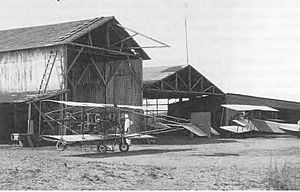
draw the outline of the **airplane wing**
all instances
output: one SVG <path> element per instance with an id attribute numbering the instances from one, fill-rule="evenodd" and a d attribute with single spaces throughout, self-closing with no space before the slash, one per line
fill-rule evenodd
<path id="1" fill-rule="evenodd" d="M 124 136 L 125 138 L 134 139 L 156 139 L 157 137 L 145 134 L 133 133 L 131 134 L 125 134 Z"/>
<path id="2" fill-rule="evenodd" d="M 279 128 L 284 130 L 296 132 L 300 132 L 300 125 L 296 124 L 292 124 L 280 123 Z"/>
<path id="3" fill-rule="evenodd" d="M 77 142 L 94 141 L 99 141 L 106 140 L 106 138 L 100 135 L 95 135 L 86 134 L 82 135 L 43 135 L 42 137 L 49 140 L 50 139 L 54 141 L 65 140 L 63 141 L 70 142 Z"/>
<path id="4" fill-rule="evenodd" d="M 112 107 L 127 108 L 134 109 L 143 109 L 143 107 L 141 106 L 125 105 L 119 105 L 115 106 L 112 104 L 105 104 L 97 103 L 81 102 L 65 101 L 49 100 L 44 100 L 42 101 L 47 101 L 52 102 L 64 104 L 68 106 L 83 107 L 97 107 L 101 108 Z"/>
<path id="5" fill-rule="evenodd" d="M 256 110 L 265 111 L 276 111 L 276 112 L 279 110 L 266 106 L 260 106 L 250 105 L 246 105 L 230 104 L 223 104 L 220 106 L 237 111 L 252 111 Z"/>
<path id="6" fill-rule="evenodd" d="M 237 133 L 243 133 L 253 131 L 250 129 L 245 128 L 238 126 L 221 126 L 220 129 L 226 130 L 230 132 Z"/>
<path id="7" fill-rule="evenodd" d="M 244 122 L 240 120 L 231 120 L 234 122 L 243 127 L 246 127 L 247 124 Z"/>

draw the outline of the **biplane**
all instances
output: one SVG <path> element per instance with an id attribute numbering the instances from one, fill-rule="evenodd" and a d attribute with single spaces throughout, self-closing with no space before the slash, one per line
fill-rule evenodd
<path id="1" fill-rule="evenodd" d="M 43 102 L 50 102 L 63 105 L 62 109 L 47 112 L 48 121 L 56 122 L 57 124 L 65 129 L 65 133 L 58 135 L 51 135 L 45 134 L 41 137 L 46 140 L 56 142 L 56 148 L 60 151 L 64 151 L 69 146 L 84 144 L 89 145 L 96 145 L 98 152 L 105 153 L 108 151 L 114 151 L 117 145 L 121 152 L 127 152 L 131 144 L 131 140 L 138 139 L 156 139 L 155 134 L 170 132 L 186 129 L 197 134 L 197 130 L 195 128 L 188 126 L 183 126 L 183 128 L 178 128 L 162 127 L 150 130 L 133 133 L 130 131 L 132 123 L 129 117 L 129 114 L 134 114 L 138 116 L 156 118 L 158 117 L 143 114 L 143 106 L 120 105 L 80 102 L 65 101 L 49 100 L 43 100 Z M 59 112 L 64 110 L 64 118 L 56 119 L 50 116 L 50 114 Z M 99 110 L 100 109 L 105 112 L 100 113 Z"/>
<path id="2" fill-rule="evenodd" d="M 245 133 L 255 131 L 260 131 L 258 127 L 253 124 L 252 120 L 254 111 L 276 112 L 278 112 L 278 110 L 267 106 L 244 105 L 232 104 L 223 104 L 222 107 L 235 111 L 236 111 L 236 115 L 231 119 L 232 124 L 234 125 L 222 126 L 220 127 L 221 129 L 237 134 Z"/>
<path id="3" fill-rule="evenodd" d="M 231 121 L 234 125 L 225 126 L 221 126 L 220 128 L 227 131 L 237 134 L 245 133 L 254 131 L 255 132 L 273 133 L 284 134 L 289 134 L 296 135 L 300 136 L 300 124 L 295 124 L 285 123 L 285 121 L 281 119 L 268 118 L 260 119 L 261 112 L 279 112 L 278 110 L 270 107 L 264 106 L 245 105 L 241 105 L 223 104 L 222 107 L 236 111 L 237 115 L 232 118 Z M 254 113 L 258 111 L 260 115 L 255 117 Z"/>

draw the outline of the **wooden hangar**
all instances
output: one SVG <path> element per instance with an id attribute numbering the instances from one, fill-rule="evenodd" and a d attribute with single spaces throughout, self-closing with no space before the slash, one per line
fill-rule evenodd
<path id="1" fill-rule="evenodd" d="M 58 133 L 53 128 L 53 122 L 49 121 L 48 114 L 42 113 L 43 109 L 52 106 L 45 106 L 39 101 L 46 98 L 68 101 L 79 101 L 101 103 L 136 105 L 142 105 L 142 61 L 150 58 L 132 37 L 139 35 L 148 38 L 149 37 L 128 28 L 123 27 L 114 17 L 101 17 L 99 18 L 41 26 L 6 30 L 0 31 L 0 119 L 0 138 L 1 142 L 9 141 L 9 134 L 15 132 L 38 134 L 47 131 L 43 127 L 52 128 L 52 134 Z M 139 117 L 132 115 L 135 127 L 141 122 Z M 163 46 L 168 46 L 155 40 Z M 60 116 L 64 115 L 62 110 Z M 62 128 L 59 133 L 64 132 Z"/>

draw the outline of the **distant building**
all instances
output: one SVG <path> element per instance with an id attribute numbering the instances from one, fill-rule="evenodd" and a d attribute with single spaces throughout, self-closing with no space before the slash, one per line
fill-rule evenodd
<path id="1" fill-rule="evenodd" d="M 268 106 L 279 110 L 279 112 L 266 112 L 264 118 L 267 119 L 275 120 L 279 119 L 290 123 L 297 123 L 300 118 L 300 102 L 287 101 L 275 99 L 258 97 L 247 95 L 232 93 L 228 93 L 220 89 L 206 77 L 190 65 L 186 66 L 173 66 L 145 67 L 143 77 L 144 77 L 143 86 L 144 87 L 143 94 L 145 100 L 154 99 L 177 99 L 177 102 L 168 104 L 168 115 L 187 119 L 191 119 L 192 113 L 203 112 L 202 115 L 205 116 L 204 112 L 210 114 L 211 126 L 219 131 L 223 131 L 218 129 L 222 125 L 228 125 L 235 112 L 221 107 L 221 104 L 231 104 L 254 105 Z M 157 105 L 159 107 L 159 101 Z"/>

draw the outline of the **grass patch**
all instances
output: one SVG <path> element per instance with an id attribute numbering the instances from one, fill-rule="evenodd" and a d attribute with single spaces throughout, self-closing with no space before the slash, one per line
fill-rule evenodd
<path id="1" fill-rule="evenodd" d="M 286 162 L 281 165 L 280 165 L 275 161 L 273 162 L 271 158 L 270 164 L 267 170 L 266 178 L 267 182 L 267 188 L 271 189 L 272 190 L 299 190 L 300 188 L 299 184 L 297 183 L 297 179 L 299 183 L 299 178 L 297 178 L 297 171 L 287 162 Z"/>

